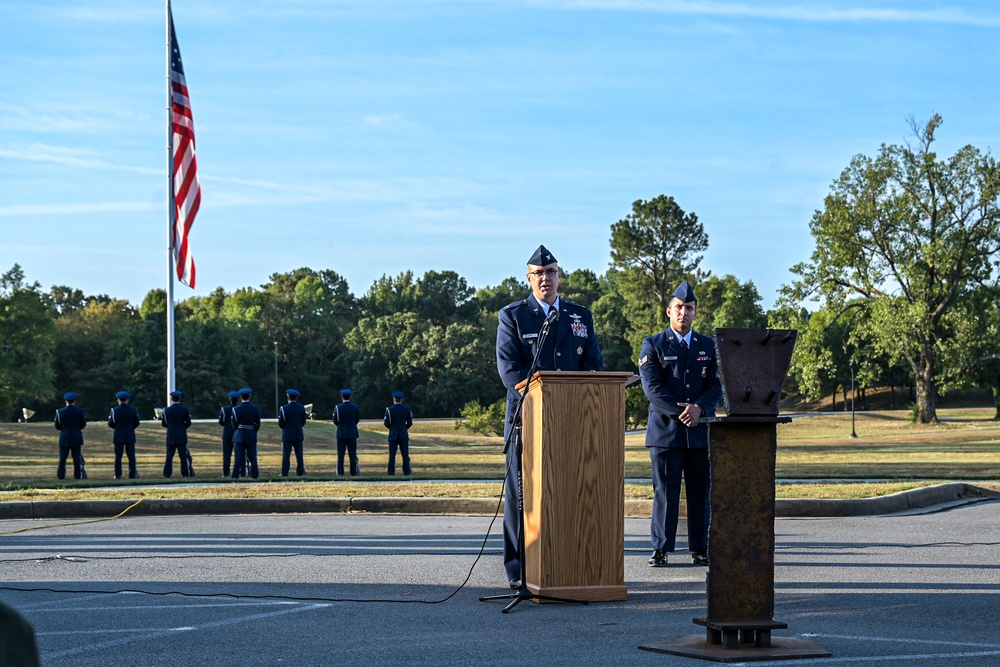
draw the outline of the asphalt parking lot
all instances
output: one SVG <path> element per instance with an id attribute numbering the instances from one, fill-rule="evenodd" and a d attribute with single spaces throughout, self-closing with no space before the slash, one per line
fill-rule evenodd
<path id="1" fill-rule="evenodd" d="M 64 520 L 0 520 L 0 557 L 4 575 L 0 598 L 21 611 L 35 627 L 44 665 L 83 667 L 103 665 L 333 665 L 337 664 L 490 665 L 698 665 L 706 661 L 642 651 L 637 646 L 702 633 L 690 620 L 705 613 L 705 569 L 692 565 L 686 552 L 678 552 L 668 568 L 648 568 L 648 519 L 626 519 L 625 572 L 629 600 L 583 606 L 524 603 L 502 615 L 503 602 L 479 602 L 481 595 L 507 592 L 500 560 L 499 521 L 495 523 L 478 560 L 491 517 L 333 513 L 296 515 L 134 516 L 92 524 Z M 885 516 L 776 520 L 776 619 L 790 626 L 774 636 L 805 637 L 833 653 L 831 658 L 788 660 L 780 664 L 944 665 L 1000 665 L 1000 502 L 992 500 L 941 510 Z"/>

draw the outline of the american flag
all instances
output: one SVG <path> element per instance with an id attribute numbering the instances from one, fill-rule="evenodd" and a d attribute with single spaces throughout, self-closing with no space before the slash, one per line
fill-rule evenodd
<path id="1" fill-rule="evenodd" d="M 201 193 L 195 154 L 195 139 L 192 115 L 180 52 L 176 37 L 171 12 L 170 17 L 170 50 L 171 54 L 170 71 L 171 80 L 172 174 L 173 191 L 172 195 L 175 218 L 172 233 L 173 258 L 178 279 L 191 288 L 195 287 L 196 270 L 189 246 L 189 234 L 200 205 Z"/>

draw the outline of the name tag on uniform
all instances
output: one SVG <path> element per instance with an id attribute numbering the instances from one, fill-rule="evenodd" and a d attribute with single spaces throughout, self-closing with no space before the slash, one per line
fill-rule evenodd
<path id="1" fill-rule="evenodd" d="M 523 334 L 522 337 L 524 339 L 533 339 L 537 338 L 539 334 L 537 333 L 533 333 L 529 334 Z"/>
<path id="2" fill-rule="evenodd" d="M 671 356 L 666 356 L 664 357 L 664 361 L 675 361 L 679 358 L 675 355 Z"/>

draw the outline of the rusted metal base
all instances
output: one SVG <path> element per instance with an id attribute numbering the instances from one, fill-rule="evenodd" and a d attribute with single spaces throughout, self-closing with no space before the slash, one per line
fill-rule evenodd
<path id="1" fill-rule="evenodd" d="M 797 638 L 769 637 L 770 647 L 755 647 L 752 643 L 748 644 L 741 643 L 735 648 L 727 648 L 724 644 L 712 643 L 702 635 L 689 635 L 673 641 L 639 645 L 640 649 L 655 652 L 720 662 L 741 662 L 822 657 L 829 657 L 833 654 L 814 643 L 807 640 Z"/>

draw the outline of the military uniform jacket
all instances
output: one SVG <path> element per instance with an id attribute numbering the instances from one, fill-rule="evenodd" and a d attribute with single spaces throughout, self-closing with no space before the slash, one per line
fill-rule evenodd
<path id="1" fill-rule="evenodd" d="M 55 428 L 60 431 L 59 442 L 60 447 L 82 446 L 84 444 L 82 432 L 86 425 L 85 413 L 81 408 L 75 405 L 68 405 L 56 411 L 54 422 Z"/>
<path id="2" fill-rule="evenodd" d="M 508 400 L 515 400 L 520 396 L 515 386 L 526 379 L 535 353 L 535 345 L 546 317 L 537 300 L 532 295 L 525 299 L 508 305 L 500 311 L 496 345 L 497 367 L 502 380 L 508 391 Z M 603 367 L 603 360 L 593 322 L 591 310 L 559 298 L 559 318 L 548 334 L 540 356 L 538 370 L 589 371 L 600 371 Z"/>
<path id="3" fill-rule="evenodd" d="M 357 439 L 359 436 L 357 425 L 360 420 L 360 410 L 358 406 L 352 402 L 348 401 L 342 403 L 335 408 L 333 415 L 333 422 L 338 426 L 336 438 L 353 439 Z"/>
<path id="4" fill-rule="evenodd" d="M 261 422 L 261 415 L 259 407 L 251 402 L 247 401 L 240 403 L 233 407 L 232 414 L 232 423 L 234 428 L 233 443 L 257 444 L 257 431 L 259 430 Z"/>
<path id="5" fill-rule="evenodd" d="M 223 426 L 222 439 L 225 441 L 232 441 L 235 427 L 234 427 L 232 419 L 232 412 L 235 405 L 225 405 L 220 410 L 218 421 Z"/>
<path id="6" fill-rule="evenodd" d="M 296 401 L 290 401 L 279 409 L 278 420 L 279 427 L 282 428 L 282 443 L 299 442 L 303 442 L 304 438 L 303 427 L 307 420 L 305 407 Z"/>
<path id="7" fill-rule="evenodd" d="M 388 440 L 393 441 L 408 441 L 408 428 L 412 426 L 412 412 L 408 406 L 400 403 L 387 407 L 385 413 L 383 423 L 385 427 L 389 429 Z"/>
<path id="8" fill-rule="evenodd" d="M 108 420 L 108 426 L 114 429 L 113 438 L 113 444 L 130 444 L 136 442 L 135 428 L 139 427 L 140 421 L 137 409 L 128 404 L 120 404 L 112 408 Z"/>
<path id="9" fill-rule="evenodd" d="M 166 445 L 185 445 L 188 443 L 187 430 L 192 424 L 190 411 L 188 407 L 180 403 L 172 403 L 163 410 L 161 421 L 161 425 L 167 429 L 166 440 Z"/>
<path id="10" fill-rule="evenodd" d="M 718 365 L 713 337 L 692 332 L 690 348 L 685 352 L 671 328 L 643 340 L 639 361 L 639 373 L 644 391 L 650 402 L 646 441 L 646 447 L 693 448 L 706 448 L 708 443 L 708 424 L 687 427 L 677 419 L 683 409 L 678 402 L 695 403 L 702 409 L 704 418 L 714 416 L 717 404 L 722 399 L 722 387 L 718 375 Z"/>

